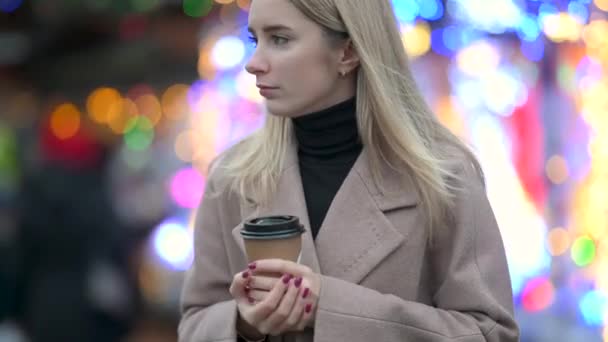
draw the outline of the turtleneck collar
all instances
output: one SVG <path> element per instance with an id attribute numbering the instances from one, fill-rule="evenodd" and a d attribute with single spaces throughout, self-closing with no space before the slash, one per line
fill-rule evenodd
<path id="1" fill-rule="evenodd" d="M 300 158 L 320 160 L 334 160 L 332 161 L 350 160 L 357 157 L 362 147 L 359 136 L 356 115 L 356 99 L 355 97 L 319 111 L 303 115 L 293 119 L 295 134 L 298 144 L 298 154 Z"/>

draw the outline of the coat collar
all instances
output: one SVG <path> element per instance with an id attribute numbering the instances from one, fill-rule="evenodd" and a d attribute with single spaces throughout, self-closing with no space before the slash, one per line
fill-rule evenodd
<path id="1" fill-rule="evenodd" d="M 387 256 L 403 243 L 406 237 L 395 228 L 384 214 L 389 211 L 416 206 L 418 199 L 413 183 L 409 178 L 405 179 L 387 166 L 381 169 L 381 188 L 377 187 L 372 179 L 367 150 L 364 148 L 336 194 L 319 231 L 316 240 L 313 240 L 301 179 L 297 155 L 297 147 L 293 143 L 287 151 L 277 193 L 267 205 L 244 208 L 243 217 L 247 219 L 257 216 L 285 214 L 298 216 L 307 231 L 303 236 L 301 263 L 322 274 L 358 283 Z M 233 229 L 232 234 L 236 242 L 244 249 L 242 239 L 239 232 L 240 225 Z M 399 190 L 383 193 L 380 189 Z"/>

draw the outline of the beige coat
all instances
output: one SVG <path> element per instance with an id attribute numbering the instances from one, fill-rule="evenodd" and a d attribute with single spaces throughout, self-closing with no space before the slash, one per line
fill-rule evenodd
<path id="1" fill-rule="evenodd" d="M 510 280 L 501 236 L 481 182 L 471 168 L 465 168 L 465 192 L 458 197 L 454 220 L 435 236 L 435 244 L 429 245 L 418 198 L 411 183 L 407 186 L 388 168 L 383 171 L 385 189 L 401 189 L 398 194 L 382 195 L 372 181 L 365 148 L 347 176 L 330 207 L 316 240 L 312 240 L 299 170 L 296 149 L 292 148 L 287 157 L 276 195 L 268 206 L 240 206 L 238 198 L 225 192 L 219 197 L 206 196 L 199 209 L 195 229 L 195 261 L 187 274 L 182 296 L 182 319 L 179 326 L 179 341 L 200 342 L 230 342 L 236 340 L 237 307 L 228 290 L 234 275 L 247 267 L 242 239 L 239 232 L 243 221 L 254 216 L 272 214 L 287 214 L 299 216 L 307 231 L 303 236 L 302 262 L 323 276 L 314 329 L 279 337 L 270 337 L 270 341 L 318 342 L 475 341 L 510 342 L 519 340 L 518 328 L 514 319 Z M 208 180 L 206 193 L 219 190 L 217 179 L 212 172 Z"/>

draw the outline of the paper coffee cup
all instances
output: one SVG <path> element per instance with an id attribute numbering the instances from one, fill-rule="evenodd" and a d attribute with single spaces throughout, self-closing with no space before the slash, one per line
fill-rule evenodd
<path id="1" fill-rule="evenodd" d="M 269 216 L 259 217 L 246 221 L 243 226 L 240 233 L 243 238 L 248 260 L 248 262 L 264 259 L 281 259 L 299 262 L 301 255 L 302 240 L 301 236 L 305 231 L 303 227 L 300 223 L 298 217 L 286 215 L 279 215 L 275 216 Z"/>

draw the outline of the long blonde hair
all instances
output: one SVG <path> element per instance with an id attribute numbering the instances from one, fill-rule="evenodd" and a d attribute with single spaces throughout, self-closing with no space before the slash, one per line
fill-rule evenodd
<path id="1" fill-rule="evenodd" d="M 444 225 L 453 203 L 456 182 L 461 176 L 457 173 L 458 165 L 463 163 L 463 156 L 480 171 L 480 167 L 471 151 L 453 134 L 439 122 L 425 102 L 414 81 L 395 17 L 389 0 L 358 1 L 346 0 L 288 0 L 306 16 L 317 23 L 332 37 L 348 37 L 359 55 L 360 65 L 357 71 L 357 117 L 360 136 L 367 151 L 374 181 L 379 185 L 381 165 L 384 164 L 404 174 L 411 176 L 426 214 L 430 237 L 434 228 Z M 227 179 L 230 188 L 244 198 L 260 203 L 267 201 L 276 189 L 287 149 L 294 141 L 291 118 L 268 115 L 262 128 L 235 146 L 222 162 L 220 174 Z"/>

